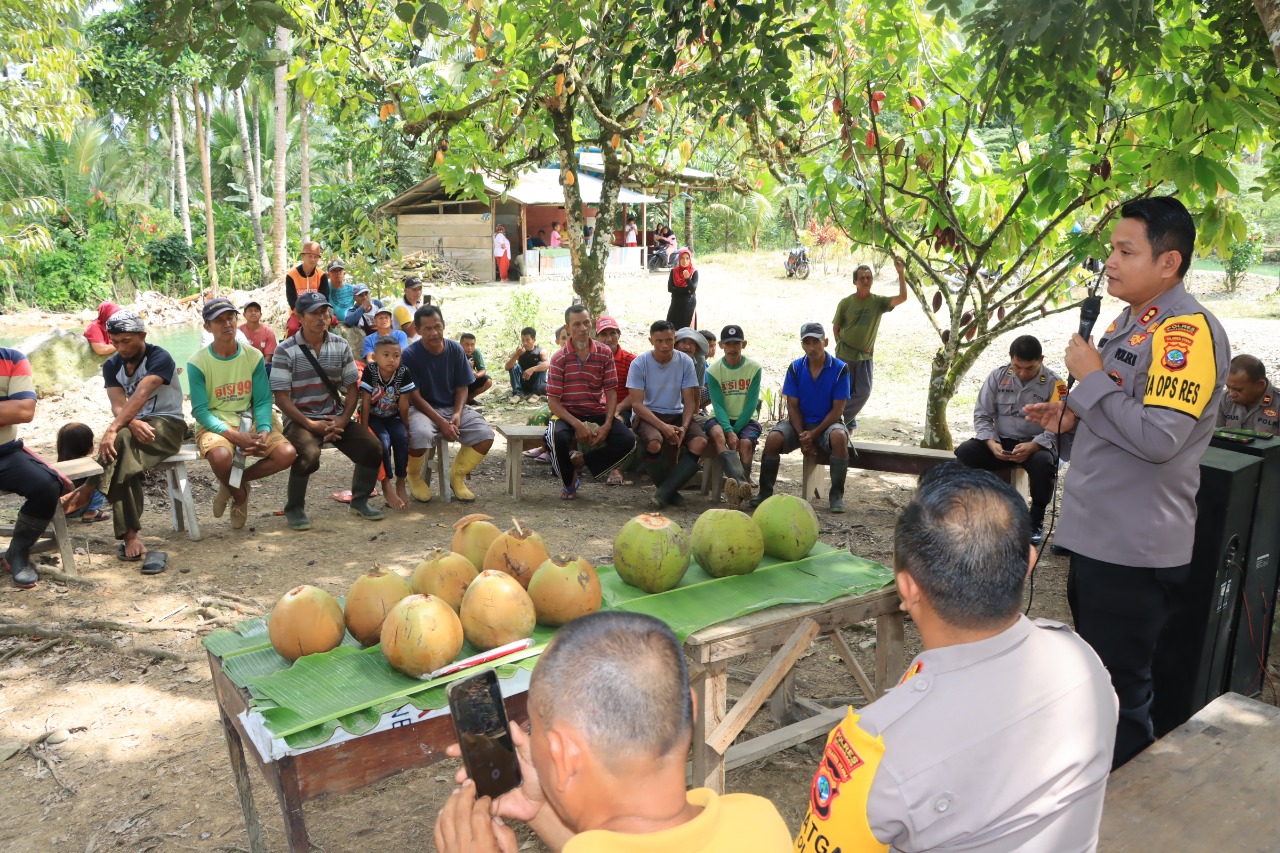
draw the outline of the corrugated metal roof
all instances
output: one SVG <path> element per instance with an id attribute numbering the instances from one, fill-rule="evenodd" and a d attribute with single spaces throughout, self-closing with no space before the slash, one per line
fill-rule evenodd
<path id="1" fill-rule="evenodd" d="M 528 171 L 522 174 L 514 187 L 508 187 L 490 175 L 483 176 L 486 189 L 492 196 L 501 196 L 505 193 L 509 199 L 527 205 L 551 205 L 562 206 L 564 202 L 563 190 L 560 184 L 560 168 L 542 168 Z M 433 175 L 380 206 L 375 211 L 379 214 L 393 214 L 409 208 L 448 196 L 438 176 Z M 595 205 L 599 203 L 603 181 L 593 176 L 579 172 L 576 177 L 583 204 Z M 624 204 L 656 203 L 663 200 L 624 187 L 619 189 L 618 202 Z"/>

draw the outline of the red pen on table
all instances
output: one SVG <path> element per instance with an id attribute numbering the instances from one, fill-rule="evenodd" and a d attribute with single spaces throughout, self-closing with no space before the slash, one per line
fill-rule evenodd
<path id="1" fill-rule="evenodd" d="M 532 637 L 522 640 L 507 644 L 453 663 L 432 672 L 423 680 L 432 680 L 464 670 L 482 664 L 487 663 L 528 648 L 533 645 Z"/>

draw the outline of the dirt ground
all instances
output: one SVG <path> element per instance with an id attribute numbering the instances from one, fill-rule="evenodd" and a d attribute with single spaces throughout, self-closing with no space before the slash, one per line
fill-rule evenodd
<path id="1" fill-rule="evenodd" d="M 587 484 L 572 505 L 555 500 L 559 487 L 544 464 L 526 463 L 525 500 L 517 504 L 503 494 L 505 452 L 500 441 L 472 478 L 478 504 L 418 504 L 377 524 L 358 520 L 328 496 L 350 484 L 350 463 L 328 450 L 309 490 L 313 531 L 294 534 L 271 512 L 283 504 L 283 476 L 254 486 L 249 526 L 236 532 L 208 511 L 215 490 L 205 464 L 190 465 L 204 538 L 197 543 L 170 531 L 158 480 L 149 491 L 145 541 L 169 553 L 169 571 L 149 579 L 115 558 L 110 524 L 72 525 L 80 575 L 93 586 L 45 581 L 28 593 L 0 585 L 0 622 L 63 626 L 99 620 L 120 625 L 76 628 L 80 635 L 106 637 L 115 649 L 30 635 L 0 638 L 0 742 L 22 747 L 50 729 L 73 730 L 65 744 L 16 753 L 0 764 L 0 848 L 12 851 L 84 850 L 235 850 L 248 848 L 200 638 L 214 628 L 201 614 L 238 618 L 263 612 L 289 587 L 307 581 L 340 595 L 372 560 L 408 573 L 427 550 L 449 543 L 454 519 L 481 510 L 503 522 L 513 516 L 542 533 L 552 551 L 573 551 L 597 563 L 608 562 L 615 531 L 647 505 L 649 487 Z M 699 298 L 703 328 L 739 321 L 750 334 L 749 353 L 766 364 L 771 385 L 779 384 L 785 360 L 797 356 L 796 333 L 806 319 L 829 320 L 837 300 L 848 290 L 848 266 L 799 284 L 782 279 L 778 257 L 758 256 L 704 265 Z M 352 794 L 307 805 L 307 820 L 313 844 L 322 850 L 429 849 L 434 815 L 452 788 L 452 761 L 409 772 Z M 935 345 L 915 300 L 885 318 L 878 355 L 877 389 L 862 419 L 859 438 L 908 444 L 920 441 L 924 382 L 920 369 Z M 823 541 L 889 564 L 893 525 L 912 488 L 911 478 L 858 471 L 850 474 L 847 515 L 834 517 L 819 506 Z M 799 826 L 821 741 L 814 740 L 728 773 L 728 790 L 756 792 L 773 800 L 793 829 Z M 1220 306 L 1237 351 L 1254 351 L 1276 367 L 1277 305 L 1266 296 L 1273 283 L 1260 281 Z M 796 692 L 832 707 L 865 701 L 825 639 L 799 664 Z M 37 423 L 25 432 L 35 446 L 48 449 L 58 424 L 77 417 L 100 429 L 106 421 L 99 382 L 42 403 Z M 665 307 L 665 288 L 655 279 L 611 288 L 608 295 L 631 350 L 643 351 L 641 328 Z M 498 312 L 513 286 L 481 286 L 451 292 L 446 313 L 454 334 Z M 1046 554 L 1036 570 L 1031 615 L 1067 621 L 1064 561 Z M 1002 340 L 986 354 L 952 409 L 952 429 L 959 440 L 971 430 L 968 413 L 978 384 L 1008 347 Z M 269 850 L 285 850 L 282 822 L 264 780 L 251 771 Z M 1031 330 L 1042 336 L 1053 364 L 1073 323 L 1052 317 Z M 520 423 L 533 407 L 501 403 L 502 393 L 485 404 L 492 423 Z M 548 323 L 568 300 L 568 284 L 536 284 Z M 845 631 L 866 669 L 874 666 L 874 629 L 869 625 Z M 731 668 L 731 703 L 765 662 L 760 654 Z M 798 456 L 785 459 L 779 489 L 797 493 L 801 474 Z M 686 528 L 708 504 L 692 492 L 686 505 L 670 514 Z M 755 735 L 774 726 L 765 710 L 747 731 Z M 918 634 L 907 624 L 908 656 L 919 650 Z M 181 660 L 158 659 L 141 646 L 157 647 Z M 33 755 L 48 754 L 57 776 Z M 876 292 L 892 293 L 892 283 L 882 280 Z"/>

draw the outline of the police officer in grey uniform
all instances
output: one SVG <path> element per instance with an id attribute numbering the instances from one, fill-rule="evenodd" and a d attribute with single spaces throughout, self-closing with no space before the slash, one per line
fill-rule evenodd
<path id="1" fill-rule="evenodd" d="M 916 496 L 899 519 L 895 533 L 895 575 L 903 606 L 918 627 L 925 650 L 915 658 L 901 683 L 859 712 L 852 711 L 831 734 L 811 787 L 809 810 L 795 841 L 798 853 L 883 850 L 908 851 L 982 850 L 986 853 L 1076 853 L 1095 850 L 1117 719 L 1117 700 L 1100 660 L 1084 641 L 1060 623 L 1028 619 L 1020 613 L 1025 581 L 1036 552 L 1029 542 L 1028 510 L 1020 494 L 990 473 L 947 462 L 922 475 Z"/>
<path id="2" fill-rule="evenodd" d="M 1280 435 L 1280 397 L 1273 383 L 1268 381 L 1263 363 L 1256 356 L 1241 354 L 1232 359 L 1226 385 L 1226 392 L 1223 396 L 1219 410 L 1216 425 L 1222 427 Z"/>
<path id="3" fill-rule="evenodd" d="M 1057 467 L 1057 435 L 1028 421 L 1023 413 L 1024 406 L 1034 403 L 1051 402 L 1065 398 L 1065 384 L 1056 374 L 1044 367 L 1041 342 L 1032 335 L 1024 335 L 1015 339 L 1009 348 L 1010 363 L 989 373 L 979 393 L 974 413 L 975 437 L 959 445 L 955 451 L 956 458 L 967 467 L 991 470 L 1020 466 L 1028 473 L 1031 503 L 1032 544 L 1038 546 L 1043 542 L 1043 527 L 1046 509 L 1052 499 Z"/>
<path id="4" fill-rule="evenodd" d="M 1194 537 L 1200 458 L 1211 437 L 1229 362 L 1229 345 L 1223 327 L 1183 286 L 1195 242 L 1195 225 L 1183 204 L 1169 196 L 1127 202 L 1111 235 L 1112 251 L 1106 264 L 1109 294 L 1129 304 L 1104 334 L 1097 348 L 1076 333 L 1066 350 L 1066 367 L 1080 381 L 1065 402 L 1028 405 L 1028 416 L 1045 428 L 1075 433 L 1072 462 L 1066 477 L 1055 544 L 1071 552 L 1067 594 L 1078 633 L 1095 648 L 1109 671 L 1121 705 L 1114 766 L 1122 765 L 1154 740 L 1150 709 L 1156 689 L 1151 672 L 1158 637 L 1168 617 L 1170 597 L 1188 577 Z"/>

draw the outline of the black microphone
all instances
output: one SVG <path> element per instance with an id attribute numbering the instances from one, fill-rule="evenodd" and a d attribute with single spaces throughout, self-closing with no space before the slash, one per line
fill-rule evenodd
<path id="1" fill-rule="evenodd" d="M 1087 341 L 1100 314 L 1101 306 L 1101 297 L 1097 295 L 1090 295 L 1082 301 L 1080 312 L 1079 334 Z M 1070 389 L 1075 384 L 1075 377 L 1069 375 L 1066 388 Z"/>

